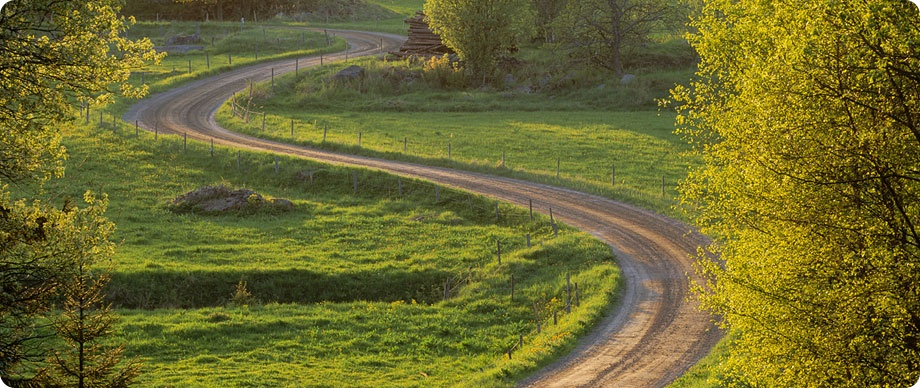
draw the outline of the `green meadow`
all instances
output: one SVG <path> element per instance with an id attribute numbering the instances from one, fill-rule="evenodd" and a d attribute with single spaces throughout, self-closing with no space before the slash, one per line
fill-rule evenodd
<path id="1" fill-rule="evenodd" d="M 80 197 L 85 189 L 109 195 L 108 217 L 117 224 L 115 267 L 107 293 L 121 319 L 110 343 L 125 343 L 127 355 L 144 361 L 140 386 L 507 386 L 567 352 L 614 303 L 621 278 L 609 248 L 591 236 L 560 224 L 557 235 L 549 218 L 484 197 L 373 171 L 337 167 L 290 157 L 218 147 L 212 152 L 207 144 L 135 130 L 130 123 L 111 122 L 133 102 L 120 100 L 103 109 L 101 124 L 95 107 L 64 138 L 69 154 L 66 176 L 44 190 L 51 202 Z M 277 78 L 274 90 L 267 84 L 255 85 L 249 122 L 227 104 L 219 111 L 218 120 L 232 130 L 317 148 L 492 173 L 585 190 L 667 213 L 673 213 L 675 184 L 695 161 L 684 158 L 679 140 L 672 133 L 673 114 L 657 111 L 653 95 L 685 74 L 662 72 L 628 88 L 603 79 L 606 86 L 560 90 L 555 97 L 495 90 L 433 91 L 416 84 L 395 96 L 380 85 L 332 84 L 329 77 L 344 66 L 358 63 L 375 75 L 421 65 L 360 59 Z M 258 61 L 314 55 L 345 49 L 342 41 L 316 31 L 306 31 L 283 21 L 268 25 L 140 22 L 128 34 L 149 37 L 160 46 L 168 36 L 201 33 L 204 49 L 168 55 L 161 64 L 136 71 L 131 82 L 149 84 L 153 92 Z M 290 199 L 294 209 L 209 214 L 177 211 L 170 206 L 174 198 L 203 186 L 249 188 L 267 197 Z M 402 16 L 334 26 L 399 32 L 404 18 L 422 5 L 396 1 L 382 5 Z M 609 107 L 626 100 L 641 102 L 625 110 Z"/>

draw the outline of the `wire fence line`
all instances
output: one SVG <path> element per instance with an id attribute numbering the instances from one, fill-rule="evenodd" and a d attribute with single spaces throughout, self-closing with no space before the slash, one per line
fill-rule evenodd
<path id="1" fill-rule="evenodd" d="M 161 152 L 206 155 L 210 158 L 223 160 L 222 167 L 240 173 L 273 173 L 281 176 L 285 174 L 304 184 L 304 188 L 339 186 L 337 190 L 350 191 L 356 196 L 394 198 L 423 201 L 437 207 L 468 212 L 471 218 L 490 220 L 497 225 L 531 225 L 530 232 L 513 239 L 495 238 L 493 242 L 493 257 L 486 262 L 457 271 L 444 279 L 442 300 L 448 301 L 458 296 L 465 287 L 483 279 L 485 271 L 501 271 L 506 282 L 492 286 L 492 293 L 506 298 L 509 304 L 548 306 L 551 313 L 542 313 L 534 307 L 534 317 L 518 336 L 518 340 L 504 348 L 509 359 L 524 347 L 526 337 L 538 335 L 552 323 L 553 327 L 580 305 L 578 283 L 571 281 L 570 273 L 566 271 L 557 276 L 565 276 L 565 284 L 558 287 L 559 291 L 541 300 L 526 299 L 519 294 L 515 299 L 515 275 L 508 261 L 509 254 L 559 238 L 561 229 L 549 207 L 549 217 L 534 212 L 534 202 L 530 200 L 527 209 L 439 184 L 369 170 L 330 166 L 317 162 L 289 157 L 283 162 L 277 154 L 244 153 L 230 146 L 218 151 L 213 141 L 189 143 L 187 133 L 165 134 L 142 132 L 135 121 L 132 135 L 127 125 L 121 125 L 114 114 L 110 123 L 100 111 L 99 128 L 122 137 L 133 137 L 139 140 L 151 140 L 158 143 L 157 149 Z M 501 261 L 504 253 L 505 265 Z M 553 301 L 564 301 L 561 305 Z M 490 266 L 492 260 L 496 266 Z"/>

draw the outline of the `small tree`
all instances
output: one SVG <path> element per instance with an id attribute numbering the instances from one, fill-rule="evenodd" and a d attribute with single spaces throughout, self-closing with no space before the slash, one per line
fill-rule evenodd
<path id="1" fill-rule="evenodd" d="M 532 5 L 529 0 L 427 0 L 424 7 L 430 28 L 440 35 L 444 44 L 454 50 L 464 62 L 470 75 L 482 79 L 483 85 L 493 75 L 498 58 L 503 55 L 509 55 L 517 48 L 518 42 L 528 39 L 533 32 L 533 16 Z"/>
<path id="2" fill-rule="evenodd" d="M 140 372 L 140 364 L 134 360 L 129 361 L 118 371 L 124 346 L 106 348 L 100 341 L 111 333 L 115 319 L 109 305 L 105 303 L 103 290 L 109 279 L 110 269 L 100 266 L 114 251 L 113 245 L 108 239 L 114 229 L 114 225 L 101 216 L 108 202 L 104 199 L 98 201 L 88 192 L 84 199 L 90 205 L 86 209 L 64 212 L 57 223 L 70 225 L 49 232 L 48 240 L 55 249 L 57 256 L 66 258 L 72 271 L 60 289 L 62 301 L 61 314 L 52 319 L 52 325 L 59 338 L 63 339 L 66 347 L 52 352 L 48 359 L 50 366 L 39 373 L 34 380 L 41 385 L 50 386 L 91 387 L 126 387 Z"/>

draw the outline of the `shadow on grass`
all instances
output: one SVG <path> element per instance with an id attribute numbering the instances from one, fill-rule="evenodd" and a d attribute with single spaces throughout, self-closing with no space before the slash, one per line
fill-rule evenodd
<path id="1" fill-rule="evenodd" d="M 280 270 L 252 272 L 238 271 L 147 271 L 127 273 L 113 273 L 107 288 L 108 301 L 118 308 L 147 309 L 164 308 L 197 308 L 221 306 L 230 303 L 239 283 L 244 281 L 255 302 L 262 303 L 298 303 L 305 304 L 327 302 L 416 300 L 421 303 L 435 303 L 441 296 L 443 282 L 453 274 L 438 270 L 408 271 L 347 271 L 334 274 L 326 274 L 303 269 Z"/>

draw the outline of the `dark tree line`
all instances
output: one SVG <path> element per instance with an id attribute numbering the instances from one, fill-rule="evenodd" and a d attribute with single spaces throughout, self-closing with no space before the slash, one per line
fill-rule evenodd
<path id="1" fill-rule="evenodd" d="M 290 15 L 309 14 L 317 19 L 340 20 L 352 17 L 356 9 L 365 3 L 361 0 L 127 0 L 122 13 L 144 20 L 193 20 L 238 21 L 244 17 L 246 21 L 267 19 L 280 15 Z"/>

